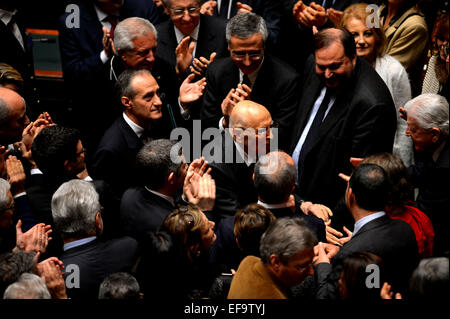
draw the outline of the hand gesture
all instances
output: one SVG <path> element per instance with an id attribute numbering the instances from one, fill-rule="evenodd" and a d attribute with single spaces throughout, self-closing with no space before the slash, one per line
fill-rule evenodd
<path id="1" fill-rule="evenodd" d="M 245 84 L 238 84 L 238 87 L 235 89 L 231 89 L 223 101 L 221 105 L 222 113 L 224 116 L 229 117 L 235 105 L 239 102 L 248 99 L 250 99 L 251 92 L 251 88 Z"/>
<path id="2" fill-rule="evenodd" d="M 407 110 L 403 107 L 399 107 L 399 114 L 400 118 L 401 118 L 406 121 L 407 119 Z"/>
<path id="3" fill-rule="evenodd" d="M 37 273 L 42 279 L 45 283 L 53 299 L 65 299 L 67 298 L 65 282 L 63 278 L 62 271 L 64 267 L 62 261 L 55 257 L 50 257 L 37 265 Z"/>
<path id="4" fill-rule="evenodd" d="M 382 287 L 380 293 L 380 297 L 383 299 L 393 299 L 393 293 L 391 290 L 392 287 L 386 282 L 385 282 Z M 402 297 L 400 293 L 396 293 L 395 295 L 395 299 L 402 299 Z"/>
<path id="5" fill-rule="evenodd" d="M 8 155 L 9 151 L 7 150 L 5 146 L 0 146 L 0 177 L 2 178 L 6 176 L 6 159 Z"/>
<path id="6" fill-rule="evenodd" d="M 321 242 L 319 242 L 314 248 L 314 252 L 315 256 L 313 259 L 313 264 L 316 265 L 320 263 L 330 263 L 330 259 L 327 255 L 326 251 L 325 250 L 325 245 Z"/>
<path id="7" fill-rule="evenodd" d="M 238 2 L 236 3 L 238 10 L 237 14 L 238 13 L 247 13 L 252 12 L 252 7 L 246 4 L 240 3 L 242 2 Z"/>
<path id="8" fill-rule="evenodd" d="M 339 27 L 341 22 L 342 14 L 343 16 L 343 11 L 336 10 L 332 8 L 330 8 L 326 10 L 326 14 L 329 20 L 337 27 Z"/>
<path id="9" fill-rule="evenodd" d="M 212 16 L 214 12 L 215 7 L 217 6 L 217 2 L 215 1 L 210 0 L 203 3 L 203 4 L 200 9 L 200 13 L 205 15 L 209 15 Z"/>
<path id="10" fill-rule="evenodd" d="M 102 28 L 103 34 L 102 43 L 104 51 L 107 57 L 109 58 L 115 54 L 115 50 L 113 41 L 108 30 L 104 25 Z"/>
<path id="11" fill-rule="evenodd" d="M 313 26 L 320 27 L 326 23 L 327 19 L 326 12 L 324 8 L 314 2 L 311 2 L 310 6 L 306 6 L 302 3 L 300 4 L 298 3 L 295 5 L 293 10 L 294 16 L 299 23 L 307 27 L 312 28 Z"/>
<path id="12" fill-rule="evenodd" d="M 13 196 L 21 193 L 25 191 L 25 183 L 26 177 L 24 169 L 22 163 L 14 156 L 9 156 L 6 162 L 6 169 L 7 179 L 11 186 L 11 192 Z"/>
<path id="13" fill-rule="evenodd" d="M 301 204 L 300 209 L 307 215 L 313 215 L 317 217 L 322 219 L 324 222 L 328 222 L 331 216 L 333 216 L 331 209 L 324 205 L 320 204 L 313 204 L 312 202 L 306 201 Z"/>
<path id="14" fill-rule="evenodd" d="M 326 234 L 327 242 L 333 244 L 340 246 L 342 246 L 351 239 L 353 233 L 344 226 L 343 229 L 347 236 L 343 237 L 344 235 L 340 232 L 330 226 L 331 220 L 330 221 L 326 223 Z"/>
<path id="15" fill-rule="evenodd" d="M 52 238 L 48 236 L 51 234 L 52 230 L 50 225 L 46 225 L 42 223 L 37 224 L 27 231 L 28 232 L 23 233 L 21 228 L 22 222 L 20 219 L 16 225 L 16 247 L 21 250 L 28 251 L 34 251 L 38 253 L 45 253 L 48 243 Z"/>
<path id="16" fill-rule="evenodd" d="M 216 52 L 212 52 L 214 53 L 211 53 L 210 58 L 209 60 L 204 57 L 196 58 L 194 59 L 192 64 L 190 67 L 191 72 L 198 76 L 202 76 L 205 74 L 207 67 L 208 69 L 209 64 L 213 62 L 216 56 Z"/>
<path id="17" fill-rule="evenodd" d="M 189 182 L 193 184 L 192 188 L 187 190 L 186 195 L 189 203 L 197 206 L 200 210 L 205 211 L 211 211 L 214 206 L 216 194 L 216 188 L 214 179 L 208 174 L 204 174 L 203 176 L 195 175 L 189 176 L 190 181 Z M 191 193 L 190 189 L 194 189 L 194 193 Z M 188 178 L 188 176 L 185 177 Z"/>
<path id="18" fill-rule="evenodd" d="M 183 82 L 179 89 L 180 101 L 183 108 L 187 108 L 186 104 L 194 102 L 200 99 L 203 94 L 204 90 L 206 86 L 206 78 L 203 78 L 196 82 L 192 83 L 192 81 L 196 74 L 190 74 Z"/>
<path id="19" fill-rule="evenodd" d="M 190 40 L 190 36 L 187 36 L 180 42 L 176 49 L 176 72 L 179 77 L 183 77 L 182 76 L 186 71 L 191 63 L 193 58 L 193 52 L 195 47 L 195 43 L 193 40 L 190 44 L 189 42 Z"/>

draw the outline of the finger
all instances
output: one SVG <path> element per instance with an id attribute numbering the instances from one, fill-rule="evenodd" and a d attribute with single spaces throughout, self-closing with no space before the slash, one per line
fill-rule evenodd
<path id="1" fill-rule="evenodd" d="M 339 240 L 335 237 L 331 235 L 327 235 L 326 238 L 328 243 L 335 244 L 335 245 L 342 246 L 342 245 Z"/>
<path id="2" fill-rule="evenodd" d="M 176 48 L 176 54 L 178 54 L 182 52 L 182 51 L 185 52 L 187 50 L 188 46 L 188 44 L 190 39 L 189 35 L 182 40 Z"/>
<path id="3" fill-rule="evenodd" d="M 215 60 L 217 53 L 216 52 L 212 52 L 210 56 L 209 63 L 211 63 Z"/>
<path id="4" fill-rule="evenodd" d="M 351 157 L 350 160 L 351 164 L 355 167 L 356 167 L 365 159 L 361 158 L 357 158 Z"/>
<path id="5" fill-rule="evenodd" d="M 191 83 L 194 78 L 195 78 L 195 74 L 190 74 L 184 81 L 185 84 L 187 84 Z"/>
<path id="6" fill-rule="evenodd" d="M 349 182 L 350 178 L 351 177 L 342 173 L 339 173 L 338 176 L 342 179 L 347 182 Z"/>
<path id="7" fill-rule="evenodd" d="M 350 230 L 349 231 L 345 225 L 343 228 L 346 233 L 349 237 L 352 236 L 352 232 Z"/>
<path id="8" fill-rule="evenodd" d="M 327 226 L 326 229 L 327 233 L 330 233 L 335 236 L 342 237 L 343 235 L 342 233 L 329 226 Z"/>
<path id="9" fill-rule="evenodd" d="M 22 136 L 25 135 L 30 134 L 30 131 L 34 124 L 34 122 L 30 122 L 27 126 L 23 131 Z"/>
<path id="10" fill-rule="evenodd" d="M 23 234 L 22 231 L 22 221 L 19 219 L 16 225 L 16 236 L 18 236 Z"/>
<path id="11" fill-rule="evenodd" d="M 312 7 L 312 8 L 318 11 L 325 11 L 325 9 L 321 6 L 313 2 L 309 5 Z"/>
<path id="12" fill-rule="evenodd" d="M 400 293 L 396 293 L 395 295 L 395 299 L 402 299 L 402 297 Z"/>
<path id="13" fill-rule="evenodd" d="M 201 76 L 202 74 L 201 72 L 196 69 L 194 69 L 196 68 L 192 66 L 188 67 L 190 68 L 191 72 L 197 76 Z"/>

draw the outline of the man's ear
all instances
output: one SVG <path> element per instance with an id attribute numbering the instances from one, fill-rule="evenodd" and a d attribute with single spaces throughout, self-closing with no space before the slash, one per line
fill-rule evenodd
<path id="1" fill-rule="evenodd" d="M 352 188 L 349 187 L 348 190 L 347 198 L 348 202 L 348 205 L 351 206 L 355 205 L 356 203 L 355 195 L 353 193 Z"/>
<path id="2" fill-rule="evenodd" d="M 269 258 L 269 263 L 274 272 L 278 272 L 280 268 L 281 262 L 280 258 L 276 255 L 275 254 L 271 254 Z"/>
<path id="3" fill-rule="evenodd" d="M 64 171 L 70 173 L 72 171 L 72 167 L 71 162 L 70 160 L 65 160 L 64 165 Z"/>
<path id="4" fill-rule="evenodd" d="M 121 98 L 121 102 L 124 106 L 126 110 L 130 110 L 132 107 L 132 102 L 130 98 L 125 96 L 122 96 Z"/>
<path id="5" fill-rule="evenodd" d="M 95 220 L 96 235 L 99 236 L 102 234 L 103 230 L 103 221 L 100 212 L 97 212 Z"/>
<path id="6" fill-rule="evenodd" d="M 439 140 L 441 133 L 440 129 L 436 127 L 434 127 L 431 129 L 432 137 L 432 142 L 436 143 Z"/>
<path id="7" fill-rule="evenodd" d="M 174 172 L 171 172 L 167 178 L 167 180 L 169 184 L 173 184 L 175 181 L 175 176 Z"/>

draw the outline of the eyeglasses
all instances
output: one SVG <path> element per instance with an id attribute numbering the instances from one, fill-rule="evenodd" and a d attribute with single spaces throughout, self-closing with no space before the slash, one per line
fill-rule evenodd
<path id="1" fill-rule="evenodd" d="M 184 16 L 185 12 L 187 12 L 189 16 L 194 16 L 198 15 L 200 11 L 200 7 L 190 7 L 188 8 L 180 8 L 170 9 L 171 13 L 172 11 L 173 16 L 177 17 Z"/>
<path id="2" fill-rule="evenodd" d="M 248 56 L 250 60 L 254 60 L 254 61 L 262 59 L 263 55 L 263 51 L 262 50 L 248 51 L 237 51 L 231 50 L 230 52 L 233 59 L 237 61 L 241 61 L 245 59 L 246 56 Z"/>

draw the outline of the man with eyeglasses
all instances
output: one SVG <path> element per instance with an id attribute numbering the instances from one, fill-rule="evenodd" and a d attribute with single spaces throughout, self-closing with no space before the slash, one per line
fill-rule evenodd
<path id="1" fill-rule="evenodd" d="M 297 105 L 300 91 L 299 86 L 299 77 L 293 69 L 274 57 L 265 54 L 265 45 L 268 34 L 266 25 L 263 18 L 253 13 L 243 13 L 235 16 L 228 22 L 226 32 L 230 57 L 217 60 L 208 67 L 206 78 L 207 86 L 205 90 L 200 118 L 203 128 L 210 127 L 227 127 L 229 117 L 236 103 L 243 100 L 251 100 L 267 107 L 274 121 L 279 124 L 279 146 L 283 149 L 287 146 L 286 142 L 293 124 L 293 118 Z"/>
<path id="2" fill-rule="evenodd" d="M 201 0 L 164 0 L 164 4 L 167 12 L 170 18 L 169 20 L 156 26 L 158 33 L 158 48 L 157 55 L 176 68 L 177 73 L 180 78 L 185 78 L 191 71 L 191 66 L 197 75 L 202 75 L 210 62 L 216 58 L 228 55 L 225 37 L 225 21 L 216 17 L 212 17 L 200 14 Z"/>

